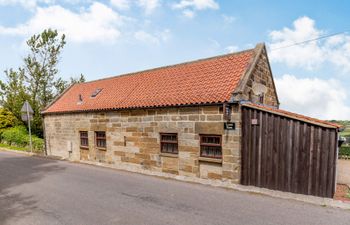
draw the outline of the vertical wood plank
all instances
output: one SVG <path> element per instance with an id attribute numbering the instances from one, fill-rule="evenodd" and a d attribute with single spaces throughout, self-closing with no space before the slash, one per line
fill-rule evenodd
<path id="1" fill-rule="evenodd" d="M 256 169 L 257 163 L 256 156 L 257 151 L 256 147 L 257 133 L 257 126 L 255 125 L 251 125 L 252 133 L 252 138 L 251 153 L 251 172 L 250 170 L 251 185 L 257 185 L 256 178 Z M 253 112 L 252 119 L 256 119 L 257 117 L 257 110 L 254 109 Z"/>
<path id="2" fill-rule="evenodd" d="M 332 130 L 332 132 L 330 129 L 329 136 L 330 143 L 328 151 L 329 152 L 328 159 L 328 167 L 327 172 L 328 170 L 327 179 L 327 184 L 326 197 L 332 198 L 333 196 L 333 188 L 334 184 L 333 173 L 335 163 L 334 160 L 334 148 L 336 143 L 335 142 L 335 131 Z"/>
<path id="3" fill-rule="evenodd" d="M 326 193 L 327 185 L 325 185 L 327 182 L 327 165 L 328 157 L 329 141 L 327 137 L 329 136 L 329 132 L 327 129 L 323 128 L 322 129 L 322 137 L 321 142 L 322 140 L 321 151 L 321 158 L 320 175 L 319 194 L 321 197 L 325 197 L 326 195 Z"/>
<path id="4" fill-rule="evenodd" d="M 286 168 L 285 172 L 286 180 L 286 188 L 285 190 L 289 192 L 291 191 L 291 184 L 292 166 L 292 150 L 293 132 L 293 124 L 294 124 L 292 120 L 288 120 L 287 125 L 287 133 L 286 138 L 287 136 L 286 159 Z"/>
<path id="5" fill-rule="evenodd" d="M 278 190 L 284 190 L 284 165 L 285 161 L 284 156 L 285 148 L 284 150 L 285 134 L 285 118 L 280 118 L 279 130 L 278 147 L 278 186 Z"/>
<path id="6" fill-rule="evenodd" d="M 282 116 L 250 108 L 242 107 L 242 165 L 241 182 L 245 185 L 253 185 L 266 188 L 325 197 L 333 197 L 335 186 L 335 180 L 337 145 L 337 130 L 322 127 L 294 119 L 287 118 Z M 252 119 L 258 119 L 258 125 L 252 125 Z"/>
<path id="7" fill-rule="evenodd" d="M 305 138 L 306 136 L 305 145 L 305 154 L 304 173 L 304 177 L 303 184 L 304 194 L 308 194 L 309 192 L 309 184 L 310 175 L 309 177 L 310 172 L 309 169 L 311 165 L 310 162 L 310 158 L 311 154 L 310 150 L 311 136 L 311 126 L 308 124 L 306 124 L 306 131 Z"/>
<path id="8" fill-rule="evenodd" d="M 266 187 L 266 181 L 267 175 L 266 171 L 267 157 L 267 144 L 268 136 L 267 138 L 268 131 L 267 118 L 267 114 L 265 111 L 262 115 L 262 135 L 261 133 L 262 139 L 262 148 L 261 159 L 262 157 L 261 164 L 261 187 Z"/>
<path id="9" fill-rule="evenodd" d="M 318 181 L 317 182 L 318 167 L 319 149 L 319 129 L 318 127 L 314 127 L 313 130 L 313 142 L 312 146 L 313 150 L 312 159 L 312 169 L 311 178 L 312 176 L 311 183 L 311 192 L 313 195 L 317 195 L 318 189 L 316 184 Z"/>
<path id="10" fill-rule="evenodd" d="M 332 197 L 335 193 L 336 183 L 336 172 L 338 157 L 337 159 L 338 155 L 338 132 L 337 130 L 333 131 L 335 132 L 335 143 L 333 147 L 333 154 L 334 162 L 333 166 L 334 166 L 333 172 L 333 176 L 332 178 L 333 182 L 332 193 Z"/>
<path id="11" fill-rule="evenodd" d="M 246 131 L 247 129 L 246 117 L 247 109 L 244 107 L 242 107 L 241 110 L 241 114 L 242 126 L 241 124 L 242 133 L 241 146 L 242 144 L 241 151 L 241 184 L 246 185 L 247 185 L 246 180 L 246 174 L 247 170 L 246 161 L 247 141 L 248 139 Z"/>
<path id="12" fill-rule="evenodd" d="M 247 175 L 248 185 L 250 185 L 252 184 L 251 179 L 251 171 L 252 165 L 251 167 L 252 161 L 252 144 L 253 136 L 251 123 L 252 117 L 253 112 L 252 109 L 249 109 L 248 124 L 249 138 L 248 149 L 247 162 L 248 173 Z"/>
<path id="13" fill-rule="evenodd" d="M 294 145 L 293 152 L 294 152 L 293 157 L 294 158 L 293 163 L 293 175 L 292 177 L 293 181 L 292 185 L 293 184 L 292 192 L 297 193 L 298 191 L 298 174 L 299 156 L 299 152 L 300 144 L 299 146 L 300 134 L 300 129 L 301 125 L 299 121 L 296 121 L 296 124 L 294 132 L 295 133 L 294 138 L 295 136 L 294 143 L 293 147 Z"/>
<path id="14" fill-rule="evenodd" d="M 268 157 L 267 162 L 268 162 L 267 169 L 267 183 L 266 187 L 272 189 L 273 187 L 273 160 L 274 160 L 273 156 L 273 152 L 274 134 L 274 118 L 272 114 L 269 114 L 268 117 L 268 138 L 267 153 Z"/>

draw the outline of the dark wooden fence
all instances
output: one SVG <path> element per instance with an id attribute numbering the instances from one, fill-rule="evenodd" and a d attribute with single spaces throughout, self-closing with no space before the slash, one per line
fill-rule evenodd
<path id="1" fill-rule="evenodd" d="M 243 106 L 242 109 L 242 164 L 241 183 L 244 185 L 251 185 L 271 189 L 303 194 L 332 198 L 334 194 L 335 190 L 336 162 L 337 158 L 337 130 L 316 125 L 293 119 L 267 112 Z"/>

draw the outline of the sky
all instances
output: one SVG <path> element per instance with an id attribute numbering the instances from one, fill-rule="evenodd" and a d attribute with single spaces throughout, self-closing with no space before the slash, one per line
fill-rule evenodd
<path id="1" fill-rule="evenodd" d="M 0 79 L 4 79 L 4 70 L 21 66 L 28 50 L 25 41 L 32 35 L 49 28 L 56 29 L 67 37 L 67 43 L 63 51 L 59 65 L 59 76 L 66 79 L 84 74 L 88 80 L 92 80 L 192 60 L 253 48 L 258 43 L 265 42 L 281 105 L 280 108 L 322 119 L 350 119 L 350 26 L 349 1 L 268 1 L 248 0 L 244 1 L 226 0 L 108 0 L 102 1 L 84 0 L 0 0 Z M 333 33 L 344 32 L 338 35 L 286 48 L 280 48 Z"/>

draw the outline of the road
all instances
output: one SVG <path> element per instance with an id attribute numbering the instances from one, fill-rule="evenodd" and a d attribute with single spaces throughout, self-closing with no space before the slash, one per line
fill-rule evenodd
<path id="1" fill-rule="evenodd" d="M 330 208 L 289 200 L 284 200 L 265 196 L 182 182 L 87 165 L 26 156 L 19 154 L 7 152 L 0 152 L 0 224 L 23 225 L 48 225 L 52 224 L 63 225 L 99 225 L 110 224 L 133 225 L 163 225 L 167 224 L 194 225 L 215 224 L 219 225 L 230 224 L 306 224 L 310 225 L 315 224 L 350 224 L 350 212 L 345 210 Z"/>

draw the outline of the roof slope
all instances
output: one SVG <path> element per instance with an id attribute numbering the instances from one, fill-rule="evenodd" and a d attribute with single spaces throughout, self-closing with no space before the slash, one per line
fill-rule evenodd
<path id="1" fill-rule="evenodd" d="M 299 114 L 280 109 L 273 108 L 263 105 L 256 104 L 249 102 L 244 102 L 246 103 L 242 103 L 242 105 L 248 107 L 264 111 L 283 116 L 290 118 L 299 120 L 305 122 L 329 128 L 341 128 L 341 125 L 334 123 L 314 118 L 313 118 Z"/>
<path id="2" fill-rule="evenodd" d="M 229 101 L 232 93 L 251 64 L 255 55 L 254 49 L 244 51 L 190 62 L 138 72 L 74 85 L 67 90 L 45 109 L 42 113 L 56 113 L 116 109 L 137 108 L 160 107 L 186 105 L 214 103 L 220 103 Z M 97 89 L 103 89 L 96 97 L 92 98 L 91 95 Z M 79 104 L 79 95 L 81 95 L 82 100 Z"/>

